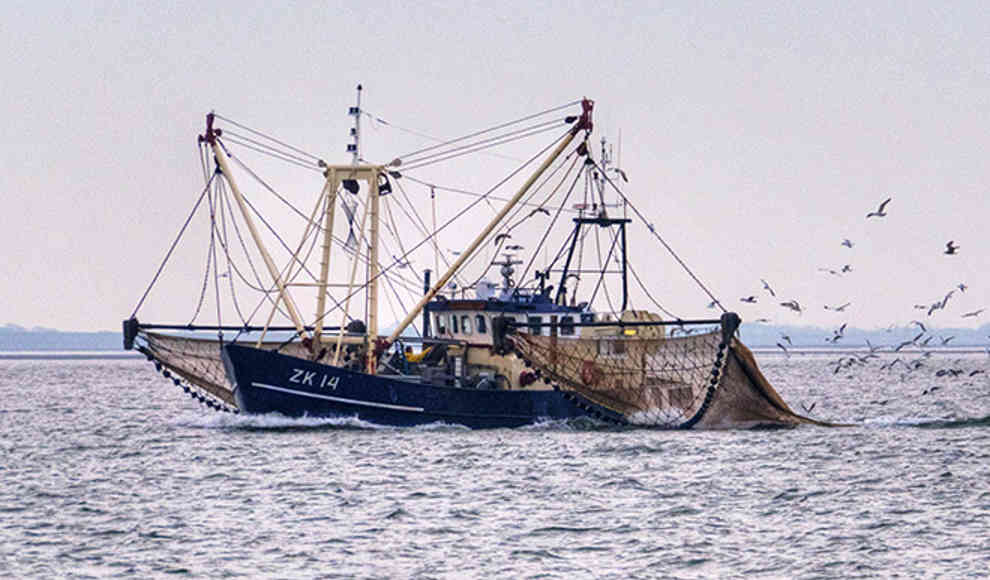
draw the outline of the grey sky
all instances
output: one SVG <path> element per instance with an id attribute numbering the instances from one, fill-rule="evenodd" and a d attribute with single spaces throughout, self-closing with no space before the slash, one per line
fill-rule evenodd
<path id="1" fill-rule="evenodd" d="M 4 55 L 0 112 L 4 120 L 0 185 L 5 203 L 0 231 L 7 276 L 0 321 L 77 330 L 113 329 L 131 312 L 203 184 L 194 140 L 211 108 L 343 164 L 354 85 L 365 84 L 365 109 L 394 123 L 435 135 L 450 136 L 586 96 L 596 100 L 596 129 L 614 141 L 622 132 L 622 164 L 632 180 L 629 192 L 724 303 L 749 319 L 766 316 L 775 322 L 882 327 L 918 316 L 912 304 L 932 302 L 963 281 L 967 285 L 935 325 L 979 325 L 990 316 L 961 319 L 960 313 L 990 306 L 988 191 L 990 184 L 990 23 L 984 3 L 793 3 L 789 2 L 577 4 L 482 3 L 472 6 L 438 3 L 295 4 L 274 8 L 271 3 L 6 3 L 0 6 L 0 48 Z M 637 258 L 661 302 L 685 316 L 704 314 L 708 300 L 651 244 Z M 783 299 L 795 298 L 808 309 L 801 318 L 764 299 L 760 278 L 770 281 Z M 382 131 L 368 128 L 368 156 L 395 154 Z M 886 219 L 867 221 L 864 215 L 892 196 Z M 817 271 L 849 263 L 855 270 L 842 278 Z M 854 305 L 840 317 L 822 308 L 849 301 Z M 182 319 L 188 307 L 172 312 L 162 306 L 157 317 Z M 941 254 L 950 238 L 962 246 L 958 256 Z M 757 305 L 741 304 L 739 296 L 760 295 Z M 197 274 L 184 281 L 194 294 Z"/>

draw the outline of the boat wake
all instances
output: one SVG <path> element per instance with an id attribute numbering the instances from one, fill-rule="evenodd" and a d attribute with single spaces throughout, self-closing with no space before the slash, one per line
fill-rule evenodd
<path id="1" fill-rule="evenodd" d="M 908 417 L 884 416 L 865 420 L 857 424 L 868 427 L 908 427 L 928 429 L 946 429 L 976 427 L 990 427 L 990 416 L 967 418 Z"/>
<path id="2" fill-rule="evenodd" d="M 254 415 L 222 413 L 216 413 L 211 415 L 189 414 L 181 416 L 171 423 L 175 426 L 199 429 L 281 431 L 312 430 L 381 430 L 390 428 L 377 425 L 352 417 L 290 417 L 277 413 Z"/>

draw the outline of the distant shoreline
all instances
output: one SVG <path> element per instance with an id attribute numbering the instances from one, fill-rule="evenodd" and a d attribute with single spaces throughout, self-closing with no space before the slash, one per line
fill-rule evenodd
<path id="1" fill-rule="evenodd" d="M 112 360 L 141 359 L 145 356 L 136 351 L 113 350 L 103 350 L 99 351 L 0 351 L 0 360 Z"/>

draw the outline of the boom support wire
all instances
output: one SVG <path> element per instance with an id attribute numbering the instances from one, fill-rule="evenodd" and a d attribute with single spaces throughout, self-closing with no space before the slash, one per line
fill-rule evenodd
<path id="1" fill-rule="evenodd" d="M 152 288 L 160 276 L 165 266 L 175 249 L 178 243 L 206 195 L 209 191 L 212 183 L 217 174 L 216 172 L 211 175 L 197 201 L 173 242 L 149 285 L 131 314 L 131 318 L 134 318 L 146 299 Z"/>
<path id="2" fill-rule="evenodd" d="M 602 177 L 624 201 L 624 202 L 646 226 L 653 235 L 663 246 L 693 280 L 725 314 L 727 311 L 722 304 L 707 287 L 693 272 L 656 230 L 655 226 L 650 222 L 644 216 L 623 193 L 613 181 L 596 162 L 594 167 L 598 168 Z"/>

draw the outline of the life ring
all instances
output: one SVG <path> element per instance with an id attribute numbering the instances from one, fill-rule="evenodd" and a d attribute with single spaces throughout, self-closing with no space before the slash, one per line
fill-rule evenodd
<path id="1" fill-rule="evenodd" d="M 584 384 L 590 386 L 596 384 L 600 378 L 601 372 L 596 367 L 593 361 L 587 360 L 583 362 L 581 370 L 581 377 Z"/>

